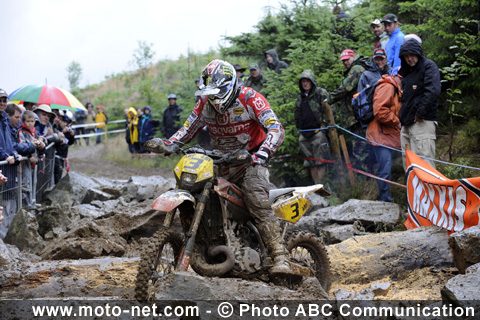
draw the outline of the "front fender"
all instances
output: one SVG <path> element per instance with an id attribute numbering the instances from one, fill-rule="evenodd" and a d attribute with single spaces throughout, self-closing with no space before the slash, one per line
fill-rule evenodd
<path id="1" fill-rule="evenodd" d="M 152 209 L 164 212 L 168 212 L 173 210 L 185 201 L 189 201 L 193 203 L 194 207 L 196 202 L 194 197 L 187 191 L 179 189 L 173 189 L 175 190 L 170 190 L 157 197 L 152 205 Z"/>

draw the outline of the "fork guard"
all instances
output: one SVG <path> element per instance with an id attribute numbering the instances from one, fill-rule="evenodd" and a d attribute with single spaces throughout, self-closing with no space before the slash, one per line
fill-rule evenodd
<path id="1" fill-rule="evenodd" d="M 151 207 L 155 210 L 164 212 L 168 212 L 173 210 L 185 201 L 189 201 L 193 203 L 194 208 L 196 204 L 195 198 L 187 191 L 179 189 L 173 189 L 175 190 L 170 190 L 157 197 Z"/>

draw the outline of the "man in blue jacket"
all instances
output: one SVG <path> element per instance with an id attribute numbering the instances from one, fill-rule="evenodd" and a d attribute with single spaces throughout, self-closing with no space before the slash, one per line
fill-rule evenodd
<path id="1" fill-rule="evenodd" d="M 387 43 L 385 48 L 388 59 L 388 62 L 393 69 L 402 65 L 399 56 L 400 48 L 404 41 L 405 34 L 401 31 L 397 17 L 395 14 L 389 13 L 384 16 L 381 21 L 384 25 L 385 30 L 389 36 L 389 39 Z"/>

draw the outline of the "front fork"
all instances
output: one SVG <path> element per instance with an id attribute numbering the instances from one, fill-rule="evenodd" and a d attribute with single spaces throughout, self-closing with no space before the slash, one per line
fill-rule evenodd
<path id="1" fill-rule="evenodd" d="M 196 234 L 198 230 L 203 214 L 207 202 L 212 188 L 212 182 L 207 182 L 202 193 L 200 200 L 197 204 L 195 210 L 192 223 L 190 229 L 186 235 L 186 241 L 184 245 L 180 254 L 178 262 L 176 267 L 176 271 L 187 271 L 190 264 L 192 254 L 194 247 Z"/>

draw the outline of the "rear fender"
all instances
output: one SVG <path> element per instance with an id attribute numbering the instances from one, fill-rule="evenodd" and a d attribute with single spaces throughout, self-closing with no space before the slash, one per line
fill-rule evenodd
<path id="1" fill-rule="evenodd" d="M 157 197 L 152 205 L 152 209 L 159 211 L 166 212 L 172 211 L 185 201 L 190 201 L 195 206 L 196 201 L 194 197 L 187 191 L 178 189 L 173 189 L 175 190 L 170 190 Z"/>

